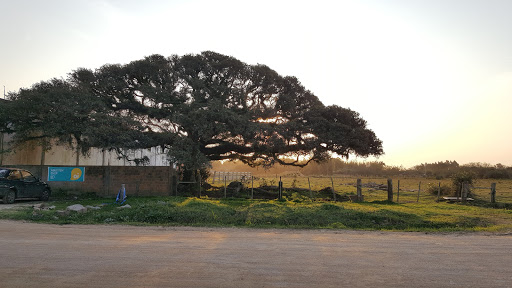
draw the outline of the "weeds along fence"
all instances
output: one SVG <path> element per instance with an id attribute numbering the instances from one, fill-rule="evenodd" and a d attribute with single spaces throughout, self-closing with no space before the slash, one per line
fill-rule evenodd
<path id="1" fill-rule="evenodd" d="M 243 181 L 244 188 L 234 185 L 227 178 L 220 180 L 211 178 L 207 180 L 212 186 L 209 191 L 204 192 L 210 197 L 239 197 L 259 199 L 274 199 L 285 198 L 291 200 L 310 198 L 314 200 L 341 201 L 363 201 L 367 202 L 392 200 L 397 203 L 430 203 L 441 200 L 444 195 L 435 193 L 441 189 L 452 186 L 451 179 L 440 180 L 419 178 L 394 178 L 390 183 L 388 178 L 361 178 L 351 177 L 278 177 L 254 177 L 250 176 L 236 181 Z M 491 202 L 493 180 L 479 180 L 470 188 L 473 198 L 487 202 Z M 512 180 L 495 182 L 495 202 L 504 203 L 512 203 Z M 362 196 L 358 197 L 358 191 Z"/>

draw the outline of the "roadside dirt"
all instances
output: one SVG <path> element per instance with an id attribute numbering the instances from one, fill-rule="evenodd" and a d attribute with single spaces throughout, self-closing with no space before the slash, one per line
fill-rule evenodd
<path id="1" fill-rule="evenodd" d="M 165 227 L 98 226 L 72 225 L 63 226 L 0 220 L 0 267 L 1 287 L 510 287 L 512 280 L 512 235 L 497 235 L 468 233 L 440 234 L 348 231 L 215 228 Z"/>

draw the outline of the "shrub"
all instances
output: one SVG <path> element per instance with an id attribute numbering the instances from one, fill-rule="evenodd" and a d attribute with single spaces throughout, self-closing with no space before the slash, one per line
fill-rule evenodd
<path id="1" fill-rule="evenodd" d="M 469 171 L 462 171 L 456 173 L 452 175 L 452 182 L 453 188 L 455 192 L 454 196 L 460 195 L 462 186 L 462 183 L 466 183 L 470 185 L 470 186 L 474 184 L 474 179 L 476 178 L 474 173 Z M 468 191 L 468 197 L 471 195 L 471 191 Z"/>
<path id="2" fill-rule="evenodd" d="M 294 203 L 310 202 L 311 200 L 310 198 L 306 196 L 296 192 L 293 192 L 291 196 L 286 197 L 284 198 L 288 201 L 296 202 Z"/>
<path id="3" fill-rule="evenodd" d="M 440 186 L 440 192 L 439 194 L 442 196 L 450 195 L 453 194 L 452 189 L 453 188 L 448 185 L 444 185 L 444 184 Z M 427 186 L 427 192 L 432 195 L 437 196 L 438 194 L 439 186 L 434 183 L 429 183 Z"/>
<path id="4" fill-rule="evenodd" d="M 293 188 L 297 188 L 297 180 L 296 176 L 295 176 L 292 182 L 291 187 Z"/>

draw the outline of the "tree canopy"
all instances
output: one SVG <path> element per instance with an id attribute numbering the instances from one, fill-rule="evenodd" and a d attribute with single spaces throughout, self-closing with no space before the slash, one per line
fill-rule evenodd
<path id="1" fill-rule="evenodd" d="M 15 140 L 21 142 L 37 139 L 58 139 L 60 143 L 75 145 L 85 154 L 92 147 L 115 150 L 148 148 L 159 146 L 165 148 L 172 162 L 197 169 L 212 160 L 239 160 L 252 166 L 262 165 L 271 166 L 276 163 L 285 165 L 304 166 L 313 161 L 320 162 L 330 158 L 333 153 L 347 157 L 351 154 L 362 156 L 379 155 L 383 154 L 382 143 L 357 112 L 334 105 L 326 106 L 312 93 L 303 87 L 296 77 L 283 77 L 265 65 L 249 65 L 231 57 L 208 51 L 200 54 L 168 57 L 154 55 L 123 65 L 109 64 L 95 70 L 79 68 L 71 73 L 67 79 L 53 79 L 10 94 L 9 113 L 0 115 L 0 127 L 15 133 Z"/>

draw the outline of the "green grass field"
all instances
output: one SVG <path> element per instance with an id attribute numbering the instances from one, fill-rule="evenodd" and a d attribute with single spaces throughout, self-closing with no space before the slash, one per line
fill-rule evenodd
<path id="1" fill-rule="evenodd" d="M 510 205 L 490 207 L 484 201 L 465 204 L 459 203 L 435 202 L 435 197 L 425 195 L 417 202 L 417 192 L 403 192 L 400 203 L 383 201 L 388 196 L 386 191 L 363 191 L 365 202 L 335 202 L 321 198 L 313 199 L 296 193 L 286 194 L 283 200 L 269 200 L 234 198 L 219 199 L 182 197 L 129 197 L 127 201 L 131 208 L 120 209 L 118 204 L 111 204 L 115 200 L 96 197 L 90 195 L 69 197 L 65 195 L 55 197 L 46 204 L 56 208 L 51 210 L 34 210 L 31 206 L 14 209 L 0 209 L 0 219 L 10 219 L 59 224 L 107 224 L 221 227 L 282 228 L 325 229 L 348 229 L 433 232 L 445 231 L 479 231 L 507 233 L 512 232 L 512 210 Z M 84 214 L 73 212 L 66 216 L 58 212 L 73 204 L 100 206 L 104 203 L 110 203 L 97 210 L 90 210 Z M 355 189 L 351 184 L 353 179 L 333 179 L 337 193 L 354 193 Z M 327 184 L 331 185 L 330 179 L 321 178 L 309 181 L 320 187 Z M 406 189 L 415 187 L 415 181 L 404 180 L 401 184 Z M 296 186 L 302 185 L 292 179 L 283 179 Z M 378 179 L 365 179 L 363 182 L 374 181 Z"/>

